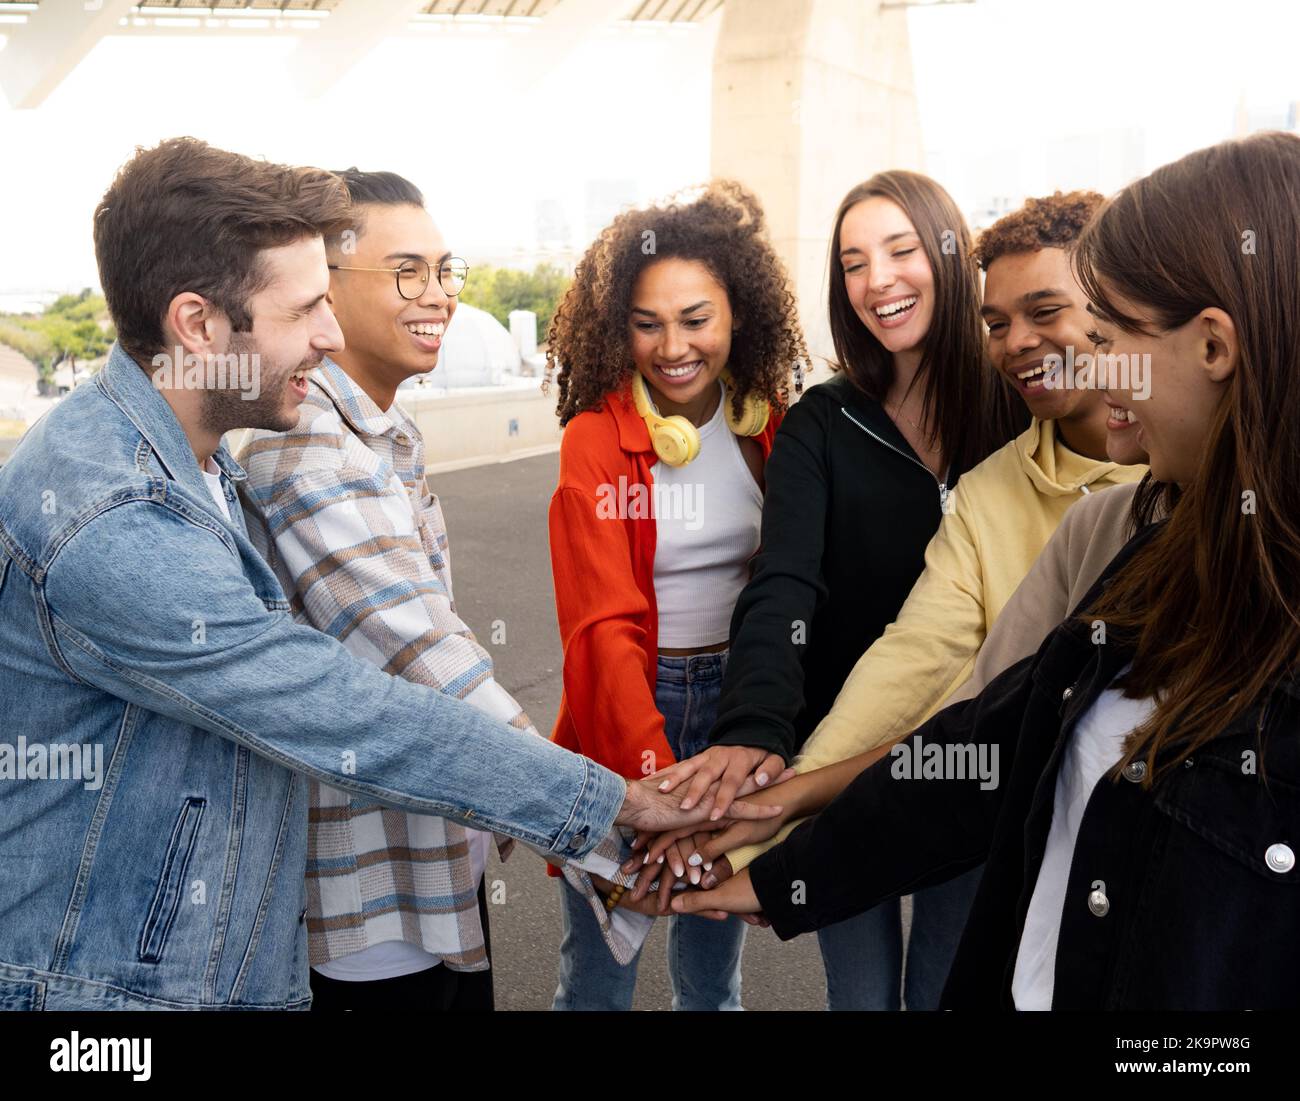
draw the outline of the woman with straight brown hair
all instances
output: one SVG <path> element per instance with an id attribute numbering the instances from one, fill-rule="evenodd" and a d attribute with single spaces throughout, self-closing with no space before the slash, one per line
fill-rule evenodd
<path id="1" fill-rule="evenodd" d="M 720 813 L 744 779 L 774 779 L 827 713 L 854 664 L 892 622 L 924 567 L 924 553 L 959 476 L 1016 435 L 1025 417 L 985 358 L 977 275 L 969 231 L 954 201 L 935 181 L 914 172 L 888 170 L 851 189 L 836 212 L 831 240 L 829 317 L 839 374 L 805 393 L 778 431 L 768 470 L 760 553 L 733 615 L 731 655 L 708 751 L 665 771 L 668 789 L 690 778 L 686 806 L 722 777 L 713 814 Z M 899 902 L 821 932 L 831 1009 L 898 1009 L 903 995 L 909 1008 L 935 1008 L 978 877 L 973 874 L 915 897 L 905 992 L 902 988 L 903 944 Z M 676 872 L 692 859 L 692 845 L 680 841 L 667 860 Z"/>
<path id="2" fill-rule="evenodd" d="M 1300 1006 L 1300 677 L 1300 135 L 1265 133 L 1196 152 L 1128 186 L 1105 206 L 1078 243 L 1075 262 L 1097 323 L 1093 334 L 1111 403 L 1133 416 L 1162 494 L 1138 494 L 1143 520 L 1160 504 L 1169 516 L 1144 527 L 1038 653 L 1001 674 L 980 696 L 942 711 L 902 744 L 959 748 L 973 742 L 999 752 L 1001 780 L 995 785 L 898 781 L 887 760 L 865 771 L 823 813 L 720 887 L 674 903 L 680 911 L 763 912 L 784 939 L 842 918 L 916 885 L 936 883 L 988 861 L 943 998 L 945 1007 L 1257 1009 Z M 802 881 L 805 905 L 791 905 L 790 881 Z"/>

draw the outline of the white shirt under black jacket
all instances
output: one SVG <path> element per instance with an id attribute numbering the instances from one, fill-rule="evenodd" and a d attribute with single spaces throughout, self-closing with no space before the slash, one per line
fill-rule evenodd
<path id="1" fill-rule="evenodd" d="M 700 449 L 694 461 L 676 468 L 660 461 L 651 467 L 656 535 L 654 580 L 658 617 L 658 643 L 662 648 L 692 648 L 728 642 L 734 605 L 749 578 L 748 562 L 759 547 L 763 496 L 742 452 L 740 440 L 724 422 L 726 391 L 719 382 L 722 397 L 712 418 L 699 429 Z"/>
<path id="2" fill-rule="evenodd" d="M 1108 771 L 1122 758 L 1126 739 L 1154 710 L 1153 699 L 1128 699 L 1113 682 L 1078 720 L 1062 758 L 1056 781 L 1052 819 L 1047 844 L 1021 936 L 1012 983 L 1012 997 L 1017 1010 L 1050 1010 L 1052 1002 L 1058 941 L 1069 876 L 1081 820 L 1093 791 Z M 1117 675 L 1117 679 L 1128 671 L 1128 666 Z"/>

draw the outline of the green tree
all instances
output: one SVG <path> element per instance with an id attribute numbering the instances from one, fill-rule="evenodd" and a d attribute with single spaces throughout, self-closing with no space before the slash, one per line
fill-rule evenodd
<path id="1" fill-rule="evenodd" d="M 0 315 L 0 342 L 12 347 L 36 364 L 42 383 L 48 385 L 59 362 L 70 356 L 78 360 L 93 359 L 107 351 L 115 337 L 108 315 L 105 299 L 88 288 L 77 294 L 63 294 L 38 315 Z"/>
<path id="2" fill-rule="evenodd" d="M 539 264 L 530 272 L 507 268 L 476 266 L 471 268 L 469 279 L 460 297 L 465 302 L 489 313 L 508 328 L 510 312 L 514 310 L 530 310 L 538 316 L 538 341 L 545 341 L 551 320 L 560 300 L 571 282 L 571 278 L 562 268 L 552 264 Z"/>

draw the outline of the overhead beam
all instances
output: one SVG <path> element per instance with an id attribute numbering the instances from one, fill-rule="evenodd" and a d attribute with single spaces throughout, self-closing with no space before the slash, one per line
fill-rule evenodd
<path id="1" fill-rule="evenodd" d="M 307 96 L 320 96 L 388 36 L 399 35 L 414 16 L 424 8 L 428 0 L 343 0 L 329 15 L 321 26 L 302 38 L 290 57 L 289 66 L 297 84 Z"/>
<path id="2" fill-rule="evenodd" d="M 0 57 L 0 84 L 11 107 L 24 110 L 39 106 L 84 58 L 102 38 L 116 30 L 120 21 L 135 5 L 136 0 L 44 0 L 28 16 L 27 21 L 12 33 Z"/>
<path id="3" fill-rule="evenodd" d="M 559 0 L 527 37 L 521 40 L 510 71 L 502 75 L 506 96 L 515 97 L 526 91 L 547 73 L 563 67 L 586 39 L 597 30 L 628 17 L 637 5 L 636 0 Z"/>

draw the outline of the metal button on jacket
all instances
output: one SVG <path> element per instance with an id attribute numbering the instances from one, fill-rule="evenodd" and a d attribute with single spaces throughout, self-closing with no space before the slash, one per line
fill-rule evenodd
<path id="1" fill-rule="evenodd" d="M 1088 896 L 1088 905 L 1091 912 L 1096 916 L 1101 917 L 1107 915 L 1109 908 L 1109 901 L 1107 896 L 1101 889 L 1093 889 Z"/>
<path id="2" fill-rule="evenodd" d="M 1063 693 L 1062 698 L 1064 701 L 1068 701 L 1072 697 L 1074 690 L 1072 686 L 1066 688 Z"/>
<path id="3" fill-rule="evenodd" d="M 1289 873 L 1294 869 L 1296 861 L 1295 853 L 1286 843 L 1276 843 L 1269 846 L 1265 854 L 1265 863 L 1272 870 L 1279 873 Z"/>
<path id="4" fill-rule="evenodd" d="M 571 851 L 576 852 L 582 848 L 586 841 L 587 834 L 583 831 L 575 835 L 571 840 L 570 847 Z"/>
<path id="5" fill-rule="evenodd" d="M 1145 778 L 1147 771 L 1147 766 L 1145 761 L 1139 760 L 1133 760 L 1122 771 L 1123 776 L 1128 780 L 1135 783 L 1139 783 Z"/>

